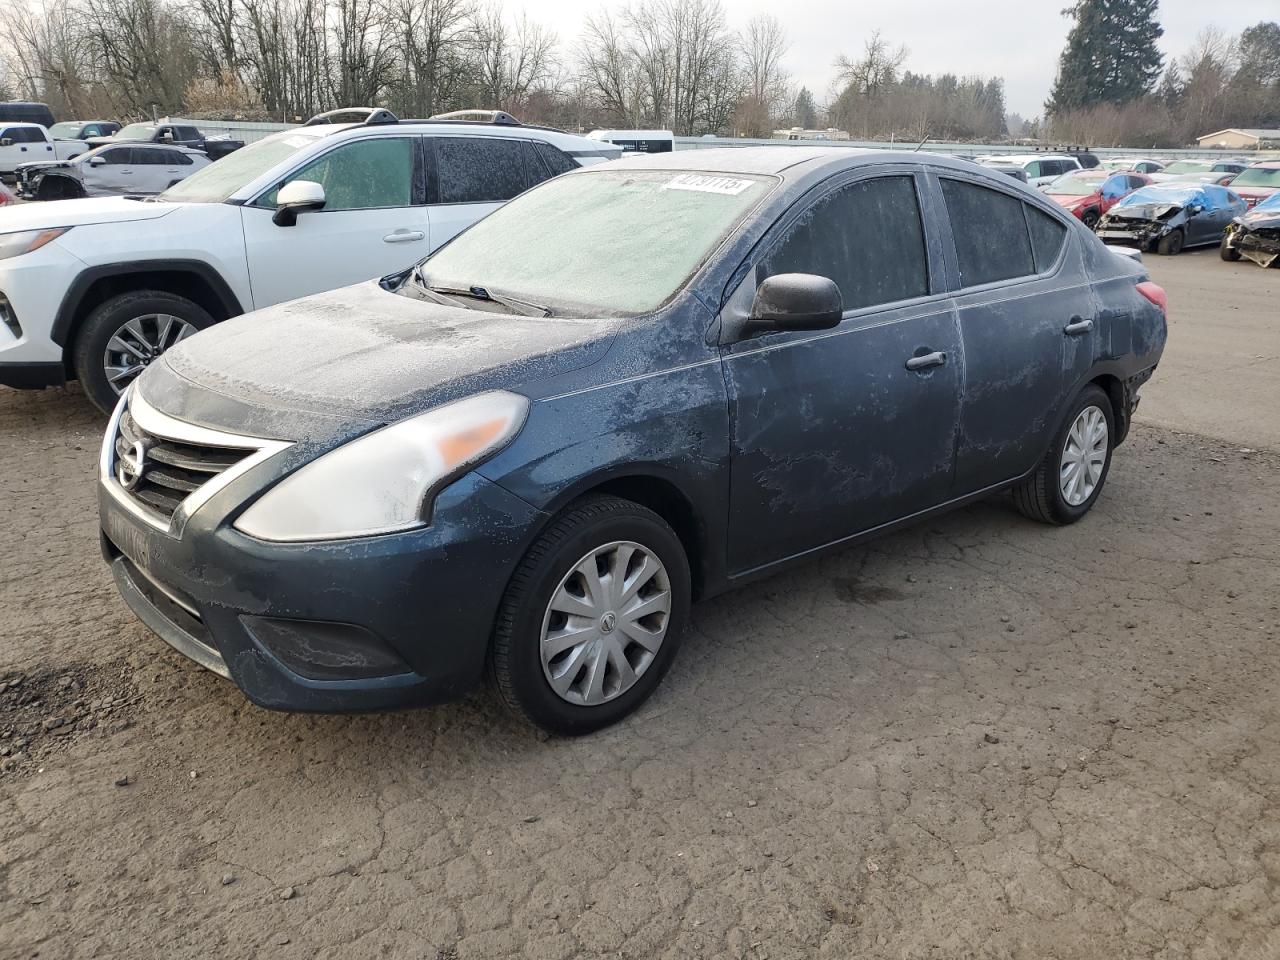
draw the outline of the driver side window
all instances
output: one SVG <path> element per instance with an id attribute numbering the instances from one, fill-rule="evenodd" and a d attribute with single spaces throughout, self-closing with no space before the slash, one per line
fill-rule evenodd
<path id="1" fill-rule="evenodd" d="M 410 206 L 411 202 L 414 139 L 405 137 L 395 138 L 377 138 L 353 142 L 339 147 L 310 162 L 257 200 L 255 206 L 274 208 L 277 203 L 278 189 L 287 183 L 300 180 L 315 182 L 324 187 L 326 199 L 325 212 Z"/>

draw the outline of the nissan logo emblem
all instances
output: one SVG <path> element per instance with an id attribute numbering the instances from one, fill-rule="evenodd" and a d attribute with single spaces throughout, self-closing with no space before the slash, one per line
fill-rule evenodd
<path id="1" fill-rule="evenodd" d="M 120 456 L 116 466 L 116 476 L 122 486 L 127 490 L 131 491 L 135 489 L 144 477 L 146 469 L 147 444 L 140 439 L 125 453 Z"/>

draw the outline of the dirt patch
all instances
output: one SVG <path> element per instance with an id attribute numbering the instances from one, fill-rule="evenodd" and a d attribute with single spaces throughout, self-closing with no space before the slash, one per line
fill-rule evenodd
<path id="1" fill-rule="evenodd" d="M 124 661 L 106 664 L 74 663 L 63 666 L 41 668 L 28 673 L 15 672 L 0 676 L 0 776 L 13 777 L 31 773 L 43 761 L 82 738 L 121 732 L 131 725 L 130 713 L 141 700 L 133 680 L 133 671 Z"/>

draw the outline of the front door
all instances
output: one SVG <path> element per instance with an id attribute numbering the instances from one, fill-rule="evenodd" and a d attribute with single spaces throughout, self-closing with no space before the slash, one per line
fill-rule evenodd
<path id="1" fill-rule="evenodd" d="M 780 273 L 814 273 L 837 281 L 844 303 L 844 320 L 832 331 L 775 333 L 725 346 L 722 356 L 731 414 L 731 449 L 728 563 L 737 575 L 912 514 L 945 500 L 951 481 L 963 359 L 953 314 L 928 249 L 920 178 L 909 168 L 899 168 L 886 175 L 863 176 L 799 201 L 760 248 L 765 250 L 725 309 L 746 309 L 759 281 Z"/>
<path id="2" fill-rule="evenodd" d="M 87 196 L 114 196 L 136 192 L 134 156 L 136 148 L 121 146 L 105 149 L 90 159 L 85 170 L 84 185 Z"/>
<path id="3" fill-rule="evenodd" d="M 956 301 L 965 359 L 965 386 L 956 468 L 956 495 L 965 495 L 1017 477 L 1031 470 L 1043 455 L 1067 399 L 1090 368 L 1097 352 L 1097 310 L 1076 244 L 1068 243 L 1069 228 L 1058 218 L 1008 192 L 949 173 L 939 178 L 954 246 Z"/>
<path id="4" fill-rule="evenodd" d="M 428 254 L 429 223 L 421 179 L 413 174 L 420 167 L 419 138 L 380 136 L 341 144 L 290 174 L 275 187 L 241 208 L 247 258 L 255 309 L 407 269 Z M 279 187 L 296 179 L 319 183 L 325 188 L 326 204 L 322 210 L 300 214 L 294 226 L 278 226 L 272 221 Z"/>

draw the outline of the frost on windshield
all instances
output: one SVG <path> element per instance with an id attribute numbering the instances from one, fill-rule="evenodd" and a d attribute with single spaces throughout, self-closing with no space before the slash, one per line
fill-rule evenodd
<path id="1" fill-rule="evenodd" d="M 460 287 L 482 286 L 493 291 L 559 307 L 558 312 L 633 314 L 654 310 L 673 295 L 725 235 L 767 190 L 773 181 L 755 177 L 737 177 L 747 185 L 736 193 L 668 188 L 682 174 L 652 171 L 610 171 L 570 175 L 530 191 L 474 226 L 428 260 L 423 271 L 432 285 Z"/>

